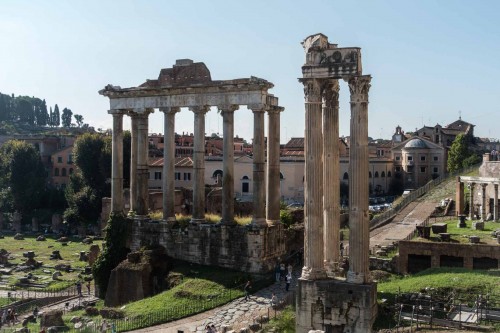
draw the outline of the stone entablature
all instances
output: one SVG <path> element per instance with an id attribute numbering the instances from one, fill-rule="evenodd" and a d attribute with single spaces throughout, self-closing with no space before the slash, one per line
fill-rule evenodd
<path id="1" fill-rule="evenodd" d="M 474 269 L 474 259 L 483 258 L 489 258 L 497 261 L 498 268 L 500 268 L 500 245 L 472 244 L 440 243 L 428 242 L 406 241 L 399 241 L 399 250 L 398 273 L 403 274 L 409 273 L 408 260 L 409 255 L 430 256 L 430 268 L 442 267 L 441 256 L 463 258 L 463 267 L 469 269 Z"/>
<path id="2" fill-rule="evenodd" d="M 221 224 L 191 224 L 184 228 L 168 223 L 142 223 L 135 221 L 131 224 L 132 234 L 130 247 L 133 251 L 149 244 L 159 244 L 166 248 L 167 255 L 173 258 L 200 264 L 223 267 L 253 273 L 267 273 L 273 269 L 277 259 L 285 255 L 285 239 L 282 225 L 278 224 L 264 228 L 255 228 L 250 225 L 244 226 L 228 226 Z"/>

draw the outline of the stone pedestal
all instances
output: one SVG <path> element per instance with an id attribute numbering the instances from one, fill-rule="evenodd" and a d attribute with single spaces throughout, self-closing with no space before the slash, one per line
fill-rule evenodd
<path id="1" fill-rule="evenodd" d="M 350 283 L 338 280 L 321 280 L 311 281 L 299 279 L 298 284 L 296 308 L 296 333 L 306 333 L 312 330 L 322 330 L 326 332 L 364 333 L 373 331 L 371 328 L 377 314 L 377 305 L 376 300 L 377 288 L 375 283 L 364 284 Z"/>
<path id="2" fill-rule="evenodd" d="M 37 217 L 33 217 L 32 220 L 32 232 L 38 232 L 39 230 L 39 222 Z"/>
<path id="3" fill-rule="evenodd" d="M 58 233 L 61 227 L 62 223 L 62 216 L 59 214 L 53 214 L 52 217 L 51 222 L 51 226 L 52 232 L 57 233 Z"/>
<path id="4" fill-rule="evenodd" d="M 12 227 L 16 233 L 20 233 L 22 228 L 21 222 L 22 218 L 22 215 L 18 212 L 16 211 L 13 215 Z"/>
<path id="5" fill-rule="evenodd" d="M 459 215 L 458 216 L 459 220 L 458 225 L 457 223 L 458 228 L 466 228 L 467 226 L 466 221 L 465 223 L 466 215 L 461 214 Z"/>

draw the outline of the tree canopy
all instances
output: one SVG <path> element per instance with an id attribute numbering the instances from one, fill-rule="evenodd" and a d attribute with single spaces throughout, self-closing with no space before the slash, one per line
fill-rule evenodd
<path id="1" fill-rule="evenodd" d="M 473 152 L 469 150 L 469 142 L 466 136 L 462 134 L 457 135 L 451 146 L 451 147 L 448 153 L 448 159 L 447 164 L 448 172 L 454 172 L 459 170 L 463 168 L 471 166 L 480 162 L 480 157 Z"/>

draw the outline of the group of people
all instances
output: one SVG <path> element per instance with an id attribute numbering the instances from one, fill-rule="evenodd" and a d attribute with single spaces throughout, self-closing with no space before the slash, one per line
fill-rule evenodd
<path id="1" fill-rule="evenodd" d="M 283 280 L 285 283 L 285 290 L 288 291 L 292 280 L 292 271 L 293 267 L 290 263 L 287 268 L 286 268 L 284 263 L 277 263 L 275 267 L 275 275 L 276 283 L 281 283 Z"/>
<path id="2" fill-rule="evenodd" d="M 10 326 L 10 325 L 15 323 L 17 320 L 17 316 L 14 310 L 10 308 L 6 310 L 6 309 L 3 310 L 0 316 L 0 328 L 5 324 Z"/>
<path id="3" fill-rule="evenodd" d="M 211 324 L 207 324 L 205 329 L 205 333 L 216 333 L 218 332 L 214 324 L 210 325 Z"/>

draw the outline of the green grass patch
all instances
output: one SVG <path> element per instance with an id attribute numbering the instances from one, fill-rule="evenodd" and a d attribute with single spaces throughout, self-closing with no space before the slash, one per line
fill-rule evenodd
<path id="1" fill-rule="evenodd" d="M 176 214 L 176 221 L 180 227 L 186 227 L 191 220 L 193 216 L 189 215 Z M 205 214 L 205 219 L 206 223 L 211 223 L 215 224 L 220 222 L 222 218 L 220 215 L 214 214 Z M 252 216 L 235 216 L 235 220 L 237 224 L 242 225 L 246 225 L 252 222 Z M 163 220 L 163 215 L 162 211 L 150 212 L 149 217 L 153 220 Z"/>
<path id="2" fill-rule="evenodd" d="M 433 268 L 418 273 L 412 276 L 399 277 L 395 277 L 385 282 L 380 282 L 377 287 L 378 291 L 378 298 L 393 301 L 398 293 L 418 292 L 426 288 L 432 288 L 440 290 L 445 290 L 454 291 L 459 294 L 483 294 L 488 293 L 500 295 L 500 270 L 483 271 L 479 270 L 469 270 L 461 268 Z"/>
<path id="3" fill-rule="evenodd" d="M 447 233 L 449 233 L 453 242 L 464 243 L 469 243 L 469 236 L 476 236 L 480 237 L 480 244 L 497 244 L 497 240 L 491 236 L 492 231 L 500 228 L 500 225 L 496 222 L 491 221 L 485 222 L 484 230 L 471 230 L 472 221 L 466 221 L 468 227 L 464 228 L 458 228 L 458 220 L 453 219 L 448 221 L 442 222 L 447 224 Z M 417 237 L 418 241 L 439 241 L 439 237 L 431 232 L 431 237 L 429 240 Z"/>
<path id="4" fill-rule="evenodd" d="M 283 311 L 276 316 L 276 318 L 271 319 L 269 323 L 264 326 L 263 332 L 272 332 L 291 333 L 295 333 L 295 317 L 296 319 L 295 311 L 292 306 L 287 306 Z"/>

